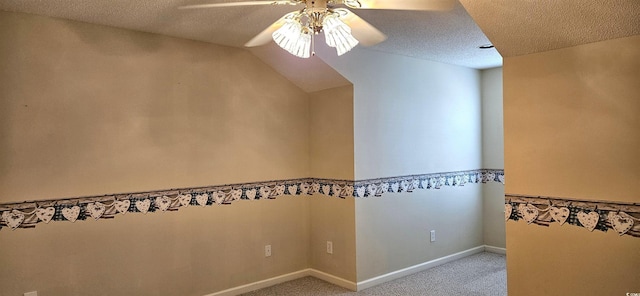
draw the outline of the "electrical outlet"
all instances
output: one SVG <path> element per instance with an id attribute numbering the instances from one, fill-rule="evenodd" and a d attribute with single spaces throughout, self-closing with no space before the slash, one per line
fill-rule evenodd
<path id="1" fill-rule="evenodd" d="M 265 257 L 269 257 L 273 254 L 272 253 L 271 245 L 265 245 Z"/>
<path id="2" fill-rule="evenodd" d="M 28 292 L 23 294 L 23 296 L 38 296 L 38 295 L 37 291 L 31 291 L 33 292 Z"/>
<path id="3" fill-rule="evenodd" d="M 333 246 L 332 241 L 327 241 L 327 246 L 326 244 L 327 252 L 327 253 L 332 254 L 333 254 Z"/>
<path id="4" fill-rule="evenodd" d="M 430 233 L 430 242 L 435 242 L 436 240 L 436 235 L 435 230 L 431 230 Z"/>

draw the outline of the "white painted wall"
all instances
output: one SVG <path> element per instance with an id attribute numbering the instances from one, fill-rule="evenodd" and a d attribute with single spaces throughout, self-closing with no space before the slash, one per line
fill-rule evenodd
<path id="1" fill-rule="evenodd" d="M 323 59 L 354 84 L 355 173 L 356 179 L 363 179 L 430 172 L 454 171 L 481 167 L 480 76 L 478 70 L 355 48 L 353 52 L 337 58 L 334 53 L 328 54 L 320 53 Z"/>
<path id="2" fill-rule="evenodd" d="M 435 172 L 443 172 L 482 168 L 480 74 L 477 70 L 367 50 L 359 48 L 341 58 L 325 51 L 318 53 L 323 59 L 354 84 L 354 122 L 355 176 L 357 180 L 363 179 Z M 443 189 L 431 191 L 421 190 L 408 194 L 388 194 L 381 198 L 356 199 L 357 280 L 361 281 L 458 252 L 483 244 L 482 211 L 482 185 L 469 184 L 464 187 Z M 438 237 L 436 242 L 428 243 L 428 232 L 435 228 Z"/>
<path id="3" fill-rule="evenodd" d="M 503 121 L 503 101 L 502 68 L 500 67 L 481 71 L 482 123 L 482 158 L 483 168 L 504 169 L 504 144 Z M 504 184 L 496 183 L 491 182 L 483 185 L 483 205 L 484 239 L 486 245 L 504 248 L 506 247 L 506 241 L 504 213 Z"/>

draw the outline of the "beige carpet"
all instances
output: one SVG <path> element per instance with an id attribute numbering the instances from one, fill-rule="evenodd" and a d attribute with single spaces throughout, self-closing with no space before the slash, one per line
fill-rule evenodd
<path id="1" fill-rule="evenodd" d="M 312 277 L 306 277 L 252 292 L 242 295 L 247 296 L 277 296 L 328 295 L 340 295 L 359 296 L 363 295 L 378 296 L 409 296 L 413 295 L 446 296 L 466 295 L 481 296 L 502 296 L 507 295 L 506 278 L 506 257 L 499 254 L 484 252 L 426 270 L 418 273 L 357 292 L 354 292 Z"/>

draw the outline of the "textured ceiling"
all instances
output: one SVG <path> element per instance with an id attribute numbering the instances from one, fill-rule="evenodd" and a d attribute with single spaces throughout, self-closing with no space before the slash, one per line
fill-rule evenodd
<path id="1" fill-rule="evenodd" d="M 386 41 L 367 49 L 480 69 L 495 67 L 502 64 L 501 54 L 506 57 L 550 50 L 604 40 L 640 34 L 640 0 L 461 0 L 452 11 L 442 12 L 379 10 L 353 10 L 360 16 L 388 36 Z M 194 10 L 177 10 L 180 5 L 238 1 L 238 0 L 89 0 L 80 1 L 60 0 L 0 0 L 0 9 L 55 17 L 202 41 L 236 47 L 240 47 L 254 36 L 286 13 L 298 8 L 291 6 L 252 6 L 217 8 Z M 305 91 L 312 91 L 344 85 L 350 83 L 316 57 L 306 60 L 294 57 L 272 44 L 250 49 L 252 53 L 277 70 Z M 476 47 L 488 43 L 493 43 L 497 49 L 481 50 Z"/>
<path id="2" fill-rule="evenodd" d="M 1 0 L 0 5 L 1 10 L 29 13 L 104 25 L 202 41 L 236 47 L 241 47 L 254 36 L 286 13 L 301 8 L 294 6 L 253 6 L 214 8 L 194 10 L 178 10 L 179 5 L 226 2 L 231 0 L 90 0 L 80 1 L 58 0 Z M 454 10 L 445 12 L 373 10 L 355 10 L 356 13 L 388 36 L 386 41 L 367 49 L 480 69 L 495 67 L 502 65 L 502 58 L 495 49 L 481 50 L 476 47 L 490 42 L 458 2 Z M 250 50 L 254 54 L 306 91 L 312 91 L 344 85 L 350 83 L 318 59 L 303 60 L 292 56 L 272 44 Z M 320 43 L 316 46 L 326 46 Z"/>
<path id="3" fill-rule="evenodd" d="M 459 0 L 496 47 L 502 56 L 507 57 L 516 56 L 568 47 L 640 34 L 640 0 Z"/>

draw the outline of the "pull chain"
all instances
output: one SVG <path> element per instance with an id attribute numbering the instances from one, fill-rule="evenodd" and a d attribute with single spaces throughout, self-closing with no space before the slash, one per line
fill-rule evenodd
<path id="1" fill-rule="evenodd" d="M 315 56 L 315 37 L 316 33 L 314 32 L 312 32 L 311 41 L 312 52 L 311 55 L 314 56 Z"/>
<path id="2" fill-rule="evenodd" d="M 316 30 L 315 26 L 317 25 L 315 20 L 312 19 L 312 25 L 311 23 L 312 28 L 311 33 L 312 34 L 311 39 L 311 47 L 312 52 L 311 55 L 314 56 L 315 56 L 315 40 Z M 311 2 L 312 14 L 315 14 L 315 1 L 313 1 Z"/>

